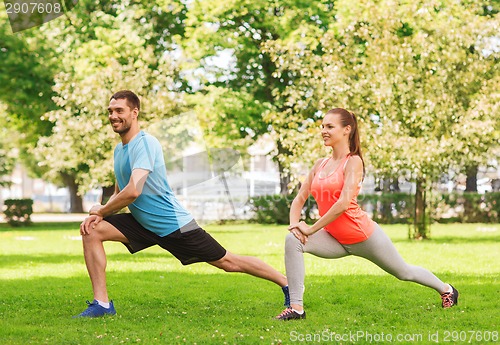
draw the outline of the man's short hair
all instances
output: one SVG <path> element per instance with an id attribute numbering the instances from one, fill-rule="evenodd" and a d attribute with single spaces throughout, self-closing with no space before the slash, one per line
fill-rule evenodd
<path id="1" fill-rule="evenodd" d="M 130 108 L 131 109 L 138 108 L 136 109 L 140 110 L 140 100 L 138 96 L 133 92 L 129 90 L 122 90 L 117 92 L 111 96 L 110 100 L 115 99 L 115 100 L 122 99 L 126 99 L 127 103 L 127 104 Z"/>

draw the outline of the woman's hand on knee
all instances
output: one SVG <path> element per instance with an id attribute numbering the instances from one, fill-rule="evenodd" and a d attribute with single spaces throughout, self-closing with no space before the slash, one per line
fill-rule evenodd
<path id="1" fill-rule="evenodd" d="M 306 244 L 307 240 L 308 240 L 308 236 L 304 235 L 300 230 L 296 228 L 292 228 L 290 231 L 302 244 Z"/>
<path id="2" fill-rule="evenodd" d="M 293 233 L 294 234 L 296 238 L 300 240 L 302 244 L 306 244 L 308 237 L 308 233 L 309 227 L 304 221 L 300 221 L 300 222 L 292 224 L 288 227 L 289 231 Z"/>

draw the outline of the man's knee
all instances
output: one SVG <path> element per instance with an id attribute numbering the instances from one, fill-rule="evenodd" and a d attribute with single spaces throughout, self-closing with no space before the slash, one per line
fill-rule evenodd
<path id="1" fill-rule="evenodd" d="M 102 221 L 95 225 L 96 226 L 91 225 L 90 224 L 91 228 L 88 234 L 82 236 L 82 240 L 85 242 L 92 242 L 97 241 L 104 242 L 102 241 L 112 240 L 113 228 L 110 224 L 104 221 Z"/>
<path id="2" fill-rule="evenodd" d="M 214 262 L 211 262 L 212 265 L 227 272 L 241 272 L 240 266 L 238 264 L 238 259 L 239 257 L 235 255 L 228 252 L 224 257 Z"/>

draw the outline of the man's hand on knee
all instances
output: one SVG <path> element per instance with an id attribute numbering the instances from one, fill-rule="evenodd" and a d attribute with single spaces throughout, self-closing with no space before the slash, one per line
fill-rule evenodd
<path id="1" fill-rule="evenodd" d="M 94 229 L 97 224 L 103 219 L 102 217 L 95 215 L 91 215 L 87 217 L 86 217 L 84 221 L 81 223 L 80 228 L 80 233 L 82 236 L 89 235 L 91 231 L 91 229 Z"/>

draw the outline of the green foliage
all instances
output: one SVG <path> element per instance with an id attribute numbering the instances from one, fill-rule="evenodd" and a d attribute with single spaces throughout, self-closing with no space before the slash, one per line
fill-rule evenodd
<path id="1" fill-rule="evenodd" d="M 14 133 L 13 130 L 10 130 L 4 127 L 0 127 L 0 187 L 9 185 L 10 181 L 5 179 L 6 176 L 10 175 L 15 165 L 16 161 L 16 154 L 15 145 L 16 141 L 12 138 Z M 2 111 L 5 110 L 0 103 L 0 119 L 3 121 L 6 117 L 6 113 Z"/>
<path id="2" fill-rule="evenodd" d="M 298 77 L 280 96 L 290 108 L 285 117 L 288 122 L 307 119 L 312 109 L 323 112 L 332 107 L 341 106 L 351 109 L 358 115 L 364 147 L 369 147 L 367 158 L 377 174 L 389 176 L 410 170 L 413 178 L 434 179 L 449 167 L 464 166 L 472 161 L 483 165 L 498 145 L 499 95 L 497 91 L 500 79 L 498 65 L 499 51 L 487 52 L 491 38 L 496 36 L 500 25 L 498 16 L 488 17 L 477 14 L 481 6 L 444 1 L 436 11 L 431 1 L 405 3 L 365 1 L 354 5 L 349 1 L 336 1 L 337 20 L 321 38 L 321 51 L 303 39 L 292 43 L 279 40 L 268 44 L 268 49 L 278 66 L 278 71 L 295 72 Z M 290 142 L 291 148 L 299 154 L 308 151 L 307 145 Z M 285 136 L 297 129 L 284 127 L 280 128 Z M 317 125 L 313 116 L 310 126 Z"/>
<path id="3" fill-rule="evenodd" d="M 285 225 L 289 224 L 289 212 L 292 202 L 296 195 L 288 195 L 278 194 L 276 195 L 268 195 L 251 198 L 252 211 L 254 212 L 254 217 L 252 221 L 263 224 L 278 224 Z M 307 223 L 317 218 L 316 212 L 317 208 L 316 202 L 312 196 L 310 196 L 304 206 L 302 213 L 302 217 Z"/>
<path id="4" fill-rule="evenodd" d="M 291 157 L 302 157 L 312 161 L 322 154 L 317 148 L 319 144 L 318 118 L 330 108 L 344 107 L 356 112 L 361 130 L 362 146 L 368 149 L 365 155 L 370 171 L 380 176 L 391 177 L 403 174 L 413 181 L 426 181 L 429 185 L 448 169 L 461 170 L 470 165 L 486 165 L 487 161 L 498 156 L 500 95 L 499 51 L 494 44 L 500 28 L 500 15 L 491 13 L 485 16 L 482 2 L 441 1 L 438 7 L 434 1 L 407 2 L 379 1 L 356 2 L 341 0 L 335 3 L 335 20 L 319 39 L 319 43 L 301 39 L 292 41 L 277 39 L 266 43 L 266 49 L 278 67 L 275 73 L 292 74 L 297 77 L 283 90 L 277 90 L 286 110 L 278 117 L 285 123 L 302 123 L 302 126 L 276 126 L 285 148 L 292 152 Z M 423 203 L 415 203 L 417 215 L 424 214 L 425 199 Z M 307 30 L 306 26 L 296 30 Z"/>
<path id="5" fill-rule="evenodd" d="M 184 31 L 183 23 L 187 9 L 184 3 L 172 0 L 158 2 L 134 1 L 121 4 L 91 0 L 80 0 L 77 6 L 63 16 L 34 29 L 12 34 L 4 11 L 0 11 L 0 56 L 2 63 L 0 74 L 0 100 L 6 104 L 7 121 L 3 122 L 6 127 L 18 131 L 19 158 L 31 172 L 59 185 L 69 184 L 73 210 L 78 210 L 82 205 L 73 205 L 77 190 L 82 193 L 92 188 L 113 183 L 111 161 L 115 137 L 107 130 L 103 130 L 106 120 L 105 112 L 110 95 L 119 89 L 133 89 L 143 98 L 145 106 L 141 116 L 146 121 L 168 115 L 175 106 L 179 84 L 178 72 L 173 67 L 175 41 Z"/>
<path id="6" fill-rule="evenodd" d="M 0 75 L 0 99 L 7 107 L 6 111 L 10 117 L 10 126 L 18 130 L 22 130 L 22 138 L 25 143 L 33 145 L 39 136 L 50 133 L 51 123 L 45 120 L 41 120 L 40 115 L 55 108 L 51 98 L 54 94 L 51 88 L 54 82 L 55 69 L 51 61 L 51 50 L 40 37 L 38 30 L 34 30 L 13 34 L 10 27 L 9 22 L 2 6 L 0 13 L 0 60 L 2 64 Z"/>
<path id="7" fill-rule="evenodd" d="M 431 193 L 427 213 L 430 222 L 445 223 L 455 222 L 466 223 L 500 223 L 500 192 L 491 192 L 486 194 L 470 193 Z M 363 194 L 358 197 L 358 203 L 362 209 L 369 213 L 372 219 L 380 224 L 412 224 L 414 220 L 414 196 L 408 193 L 392 192 L 371 194 Z M 251 198 L 251 202 L 254 215 L 252 221 L 263 224 L 280 224 L 285 225 L 289 224 L 289 211 L 294 195 L 270 195 Z M 310 224 L 318 219 L 317 206 L 312 196 L 310 196 L 302 212 L 303 219 Z"/>
<path id="8" fill-rule="evenodd" d="M 375 221 L 381 224 L 406 224 L 410 223 L 414 216 L 414 197 L 407 193 L 401 193 L 396 192 L 392 193 L 364 194 L 358 197 L 358 203 L 362 209 L 368 211 L 372 214 L 371 218 Z"/>
<path id="9" fill-rule="evenodd" d="M 435 220 L 439 222 L 453 222 L 472 223 L 476 222 L 491 223 L 500 223 L 500 192 L 492 192 L 484 194 L 480 194 L 467 192 L 468 193 L 447 193 L 435 195 L 430 203 L 433 210 L 432 215 Z"/>
<path id="10" fill-rule="evenodd" d="M 429 197 L 429 202 L 427 208 L 428 215 L 431 222 L 446 223 L 458 222 L 463 223 L 489 223 L 491 224 L 500 223 L 500 192 L 491 192 L 486 194 L 470 193 L 431 193 Z M 372 215 L 372 219 L 381 224 L 411 224 L 414 219 L 414 196 L 404 193 L 379 193 L 377 194 L 363 194 L 358 197 L 358 202 L 362 209 L 369 211 Z"/>
<path id="11" fill-rule="evenodd" d="M 4 202 L 4 215 L 6 220 L 8 224 L 15 227 L 22 226 L 27 226 L 31 224 L 31 215 L 33 212 L 33 199 L 6 199 Z"/>
<path id="12" fill-rule="evenodd" d="M 9 131 L 8 139 L 18 147 L 17 162 L 23 164 L 33 175 L 40 176 L 41 172 L 37 168 L 30 151 L 36 144 L 37 140 L 42 136 L 51 134 L 52 122 L 40 118 L 45 112 L 53 110 L 57 107 L 52 100 L 54 79 L 58 67 L 54 60 L 54 52 L 49 44 L 43 39 L 39 29 L 27 30 L 13 34 L 4 7 L 0 4 L 0 60 L 2 65 L 0 71 L 0 108 L 3 129 Z"/>
<path id="13" fill-rule="evenodd" d="M 263 135 L 271 135 L 276 145 L 276 149 L 270 153 L 279 163 L 280 175 L 284 187 L 290 174 L 289 159 L 290 152 L 281 142 L 286 139 L 278 127 L 295 128 L 301 125 L 293 119 L 283 118 L 283 111 L 287 108 L 280 94 L 296 77 L 293 73 L 279 72 L 269 53 L 264 49 L 266 42 L 279 39 L 287 41 L 305 40 L 313 45 L 334 19 L 331 11 L 334 2 L 329 0 L 316 1 L 286 0 L 282 1 L 252 0 L 235 1 L 229 0 L 203 0 L 192 2 L 186 20 L 186 38 L 183 42 L 184 53 L 193 61 L 184 68 L 194 72 L 186 74 L 186 79 L 194 86 L 193 91 L 199 90 L 193 98 L 187 98 L 191 102 L 195 102 L 196 112 L 206 119 L 207 135 L 222 137 L 227 141 L 240 146 L 247 145 L 249 140 L 256 140 Z"/>
<path id="14" fill-rule="evenodd" d="M 288 195 L 268 195 L 251 198 L 252 210 L 255 214 L 253 221 L 263 224 L 289 224 L 289 211 L 293 198 Z"/>
<path id="15" fill-rule="evenodd" d="M 135 2 L 126 7 L 113 4 L 101 4 L 95 1 L 87 0 L 74 9 L 65 20 L 56 20 L 46 24 L 40 29 L 60 54 L 59 59 L 63 68 L 55 77 L 54 100 L 59 109 L 44 114 L 43 118 L 53 123 L 52 135 L 40 138 L 34 152 L 38 165 L 46 171 L 45 178 L 52 181 L 73 180 L 81 194 L 93 188 L 112 185 L 114 181 L 112 163 L 112 151 L 118 139 L 109 126 L 106 109 L 111 95 L 120 89 L 130 89 L 137 93 L 142 100 L 140 118 L 144 127 L 156 120 L 175 115 L 179 100 L 176 83 L 178 72 L 172 55 L 165 51 L 172 48 L 172 39 L 165 39 L 168 35 L 180 32 L 174 28 L 180 25 L 173 17 L 184 16 L 182 6 L 168 1 L 149 13 L 150 3 Z M 169 26 L 159 33 L 153 33 L 153 29 L 163 25 Z M 171 23 L 164 22 L 170 17 Z"/>

